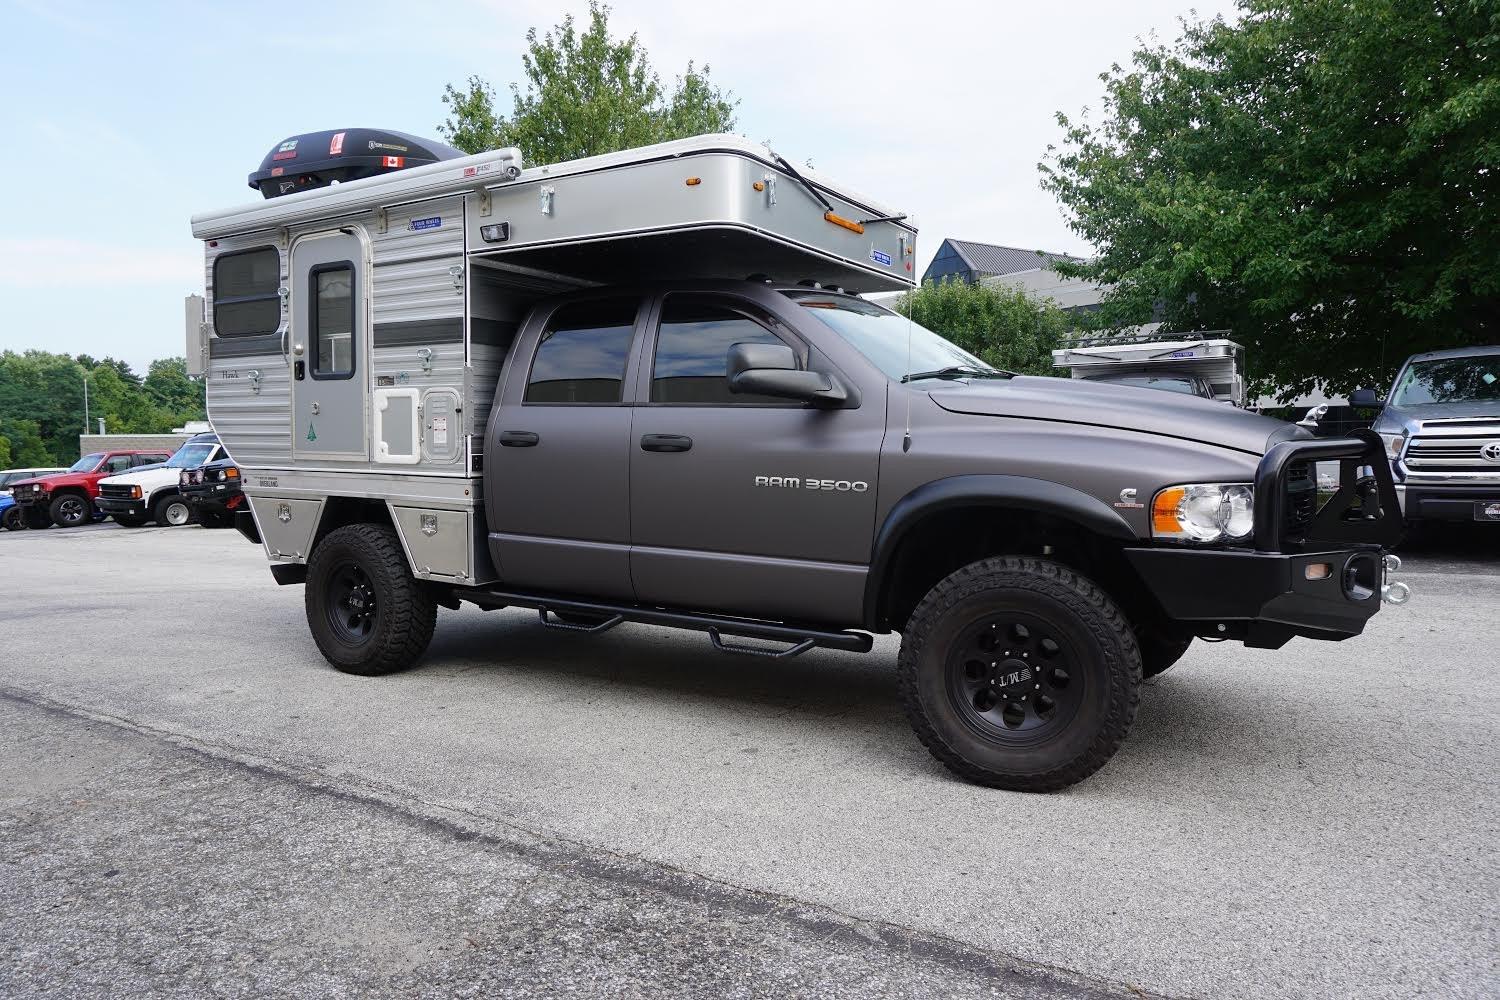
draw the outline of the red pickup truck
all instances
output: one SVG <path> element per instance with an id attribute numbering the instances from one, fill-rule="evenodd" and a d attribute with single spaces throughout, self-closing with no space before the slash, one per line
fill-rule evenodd
<path id="1" fill-rule="evenodd" d="M 64 472 L 42 477 L 24 480 L 11 484 L 11 492 L 28 527 L 39 528 L 50 526 L 71 527 L 89 522 L 95 516 L 99 480 L 148 465 L 164 462 L 170 457 L 170 452 L 159 450 L 110 450 L 85 455 Z"/>

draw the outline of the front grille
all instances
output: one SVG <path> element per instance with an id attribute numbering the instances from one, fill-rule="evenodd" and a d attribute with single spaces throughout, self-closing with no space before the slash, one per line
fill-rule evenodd
<path id="1" fill-rule="evenodd" d="M 101 497 L 113 499 L 133 499 L 132 486 L 123 484 L 110 484 L 106 483 L 100 485 L 100 493 Z"/>
<path id="2" fill-rule="evenodd" d="M 1289 466 L 1286 473 L 1286 494 L 1284 532 L 1287 537 L 1298 538 L 1303 536 L 1317 511 L 1317 485 L 1313 467 L 1305 462 Z"/>
<path id="3" fill-rule="evenodd" d="M 1500 463 L 1485 457 L 1487 445 L 1500 444 L 1500 421 L 1484 418 L 1484 420 L 1455 420 L 1424 424 L 1407 448 L 1403 461 L 1414 472 L 1500 472 Z"/>

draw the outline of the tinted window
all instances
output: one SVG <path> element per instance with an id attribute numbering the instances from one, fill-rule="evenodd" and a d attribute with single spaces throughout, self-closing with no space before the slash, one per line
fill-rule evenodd
<path id="1" fill-rule="evenodd" d="M 727 299 L 671 294 L 664 302 L 655 351 L 651 396 L 652 402 L 709 405 L 754 404 L 801 405 L 773 397 L 730 392 L 727 376 L 727 351 L 736 343 L 786 344 L 768 328 L 775 321 L 752 306 Z"/>
<path id="2" fill-rule="evenodd" d="M 341 264 L 314 268 L 308 277 L 313 291 L 311 326 L 313 347 L 312 370 L 314 378 L 350 378 L 354 372 L 353 345 L 354 315 L 354 271 L 351 265 Z"/>
<path id="3" fill-rule="evenodd" d="M 622 400 L 623 377 L 639 304 L 636 297 L 587 301 L 564 306 L 553 313 L 543 333 L 532 366 L 524 398 L 526 403 L 616 403 Z"/>
<path id="4" fill-rule="evenodd" d="M 1500 355 L 1477 356 L 1428 360 L 1411 363 L 1394 395 L 1394 402 L 1397 406 L 1476 401 L 1500 401 Z"/>
<path id="5" fill-rule="evenodd" d="M 106 465 L 106 471 L 112 474 L 125 472 L 132 466 L 133 462 L 133 456 L 127 455 L 118 455 L 110 458 Z M 134 464 L 141 464 L 138 460 Z"/>
<path id="6" fill-rule="evenodd" d="M 215 261 L 213 271 L 214 327 L 220 337 L 246 336 L 275 333 L 280 324 L 280 263 L 279 252 L 272 247 L 221 255 Z"/>

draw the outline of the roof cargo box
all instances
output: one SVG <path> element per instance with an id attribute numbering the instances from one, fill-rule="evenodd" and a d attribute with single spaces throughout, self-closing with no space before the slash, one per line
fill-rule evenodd
<path id="1" fill-rule="evenodd" d="M 264 158 L 259 169 L 248 176 L 249 186 L 260 191 L 266 199 L 454 158 L 466 155 L 461 151 L 434 141 L 391 130 L 354 128 L 323 131 L 289 137 L 276 145 Z"/>

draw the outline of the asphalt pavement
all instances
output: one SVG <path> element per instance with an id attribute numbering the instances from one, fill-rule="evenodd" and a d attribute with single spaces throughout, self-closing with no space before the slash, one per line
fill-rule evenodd
<path id="1" fill-rule="evenodd" d="M 425 666 L 397 676 L 361 680 L 328 669 L 305 631 L 301 587 L 275 587 L 259 550 L 229 531 L 102 526 L 0 534 L 0 569 L 9 587 L 0 622 L 0 996 L 933 996 L 1478 997 L 1500 994 L 1497 786 L 1500 782 L 1500 547 L 1494 534 L 1436 532 L 1413 541 L 1403 573 L 1414 600 L 1376 616 L 1364 636 L 1338 645 L 1297 640 L 1278 652 L 1199 642 L 1178 667 L 1148 683 L 1134 730 L 1118 757 L 1092 779 L 1063 793 L 1035 797 L 958 783 L 919 746 L 895 703 L 893 638 L 867 656 L 821 651 L 784 663 L 719 656 L 700 635 L 627 625 L 599 637 L 545 631 L 527 612 L 444 611 Z"/>

